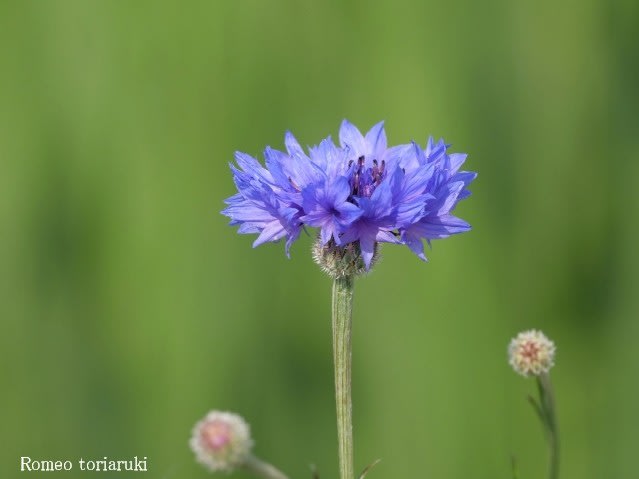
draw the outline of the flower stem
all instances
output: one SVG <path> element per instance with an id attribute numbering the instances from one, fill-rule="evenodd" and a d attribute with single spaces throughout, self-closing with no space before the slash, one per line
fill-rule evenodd
<path id="1" fill-rule="evenodd" d="M 537 377 L 540 398 L 541 408 L 543 412 L 549 450 L 549 466 L 548 479 L 558 479 L 559 475 L 559 438 L 553 390 L 549 374 L 543 373 Z"/>
<path id="2" fill-rule="evenodd" d="M 351 337 L 352 323 L 352 308 L 354 288 L 354 276 L 346 275 L 335 279 L 333 285 L 332 314 L 333 340 L 333 349 L 335 381 L 336 408 L 338 435 L 338 444 L 340 479 L 354 479 L 353 455 L 352 414 L 351 381 L 352 349 Z"/>
<path id="3" fill-rule="evenodd" d="M 247 459 L 244 465 L 250 471 L 259 477 L 266 479 L 288 479 L 287 476 L 272 465 L 263 461 L 256 457 L 251 454 Z"/>

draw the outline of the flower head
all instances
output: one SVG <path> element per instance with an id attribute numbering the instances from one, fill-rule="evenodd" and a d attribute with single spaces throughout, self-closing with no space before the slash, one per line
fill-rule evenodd
<path id="1" fill-rule="evenodd" d="M 191 448 L 194 452 L 198 461 L 212 471 L 230 471 L 244 464 L 250 455 L 253 444 L 248 424 L 238 415 L 229 412 L 211 411 L 194 426 L 190 443 Z"/>
<path id="2" fill-rule="evenodd" d="M 553 367 L 556 348 L 553 342 L 546 337 L 541 331 L 531 330 L 519 333 L 517 337 L 511 340 L 508 350 L 510 364 L 516 372 L 524 376 L 534 375 L 538 376 L 549 371 Z"/>
<path id="3" fill-rule="evenodd" d="M 253 246 L 286 238 L 286 253 L 304 226 L 319 228 L 319 246 L 343 247 L 354 242 L 366 268 L 370 268 L 378 243 L 383 242 L 407 245 L 418 257 L 425 261 L 423 240 L 439 239 L 470 230 L 470 225 L 451 214 L 458 202 L 471 194 L 467 189 L 477 173 L 458 171 L 466 158 L 465 154 L 449 154 L 447 144 L 429 139 L 425 149 L 414 143 L 388 148 L 383 122 L 376 124 L 364 135 L 346 119 L 339 129 L 339 147 L 329 137 L 306 153 L 290 132 L 285 135 L 286 153 L 269 148 L 264 151 L 266 168 L 253 158 L 243 153 L 236 153 L 237 166 L 231 166 L 238 193 L 226 200 L 228 207 L 221 212 L 232 219 L 230 225 L 239 225 L 239 233 L 259 233 Z"/>

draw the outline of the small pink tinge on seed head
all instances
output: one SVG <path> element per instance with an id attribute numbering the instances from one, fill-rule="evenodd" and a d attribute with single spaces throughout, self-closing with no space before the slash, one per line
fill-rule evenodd
<path id="1" fill-rule="evenodd" d="M 229 425 L 219 420 L 215 420 L 209 423 L 205 423 L 201 430 L 201 436 L 203 443 L 207 445 L 212 451 L 218 451 L 226 446 L 231 441 L 231 433 Z"/>
<path id="2" fill-rule="evenodd" d="M 529 361 L 537 361 L 540 349 L 538 345 L 531 341 L 525 341 L 521 346 L 521 355 Z"/>

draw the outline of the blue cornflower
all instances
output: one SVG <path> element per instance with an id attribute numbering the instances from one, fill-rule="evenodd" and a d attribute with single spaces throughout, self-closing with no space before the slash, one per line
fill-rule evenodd
<path id="1" fill-rule="evenodd" d="M 477 173 L 458 171 L 466 158 L 466 154 L 448 154 L 446 144 L 441 140 L 436 144 L 430 138 L 424 150 L 414 142 L 389 148 L 382 121 L 364 135 L 353 125 L 345 120 L 340 127 L 338 147 L 329 137 L 305 153 L 291 133 L 285 135 L 286 153 L 269 148 L 264 151 L 266 168 L 248 154 L 236 153 L 237 167 L 230 165 L 238 193 L 226 200 L 228 206 L 222 213 L 231 218 L 231 225 L 239 225 L 238 233 L 260 233 L 253 246 L 286 238 L 286 251 L 288 256 L 291 244 L 297 239 L 303 226 L 318 227 L 320 246 L 345 247 L 350 244 L 356 244 L 367 270 L 371 264 L 378 242 L 405 244 L 421 259 L 426 260 L 422 241 L 442 238 L 469 230 L 471 226 L 451 214 L 458 202 L 470 194 L 467 187 Z"/>

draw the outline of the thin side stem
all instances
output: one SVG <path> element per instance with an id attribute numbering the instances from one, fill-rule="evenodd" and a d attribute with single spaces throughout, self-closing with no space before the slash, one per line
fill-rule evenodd
<path id="1" fill-rule="evenodd" d="M 272 465 L 263 461 L 256 457 L 251 455 L 246 461 L 245 464 L 246 469 L 247 469 L 259 477 L 266 479 L 288 479 L 287 476 Z"/>
<path id="2" fill-rule="evenodd" d="M 351 382 L 352 354 L 351 332 L 352 328 L 352 308 L 354 288 L 354 276 L 346 276 L 335 279 L 333 285 L 332 314 L 333 342 L 333 349 L 335 380 L 336 410 L 337 420 L 340 479 L 354 479 L 353 456 L 352 411 Z"/>
<path id="3" fill-rule="evenodd" d="M 537 377 L 540 396 L 541 407 L 543 411 L 545 419 L 545 423 L 549 452 L 549 466 L 548 479 L 558 479 L 559 475 L 559 437 L 553 389 L 548 373 L 543 373 Z"/>

